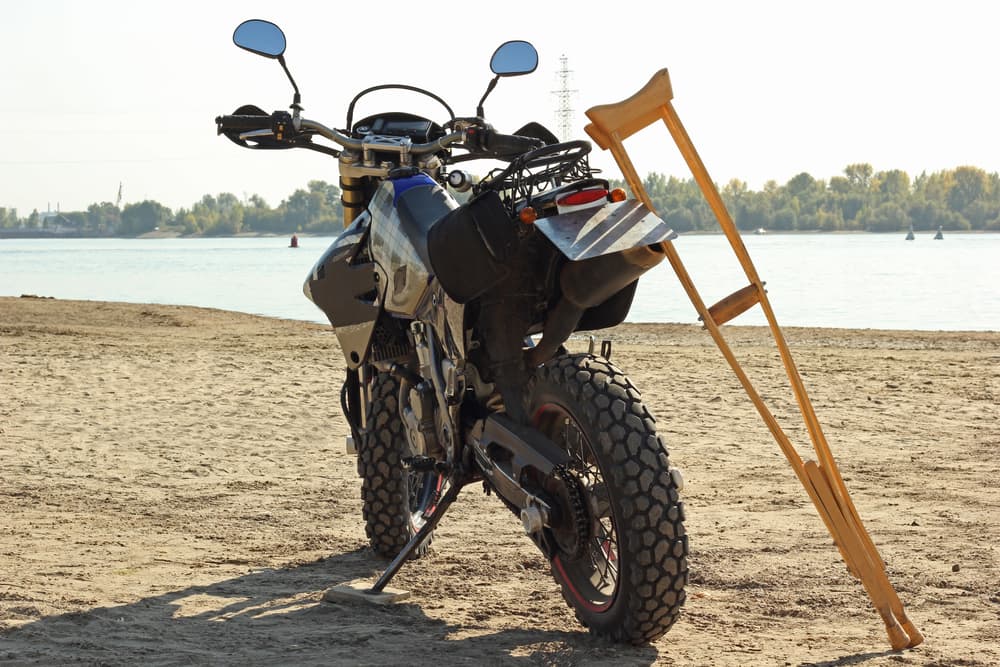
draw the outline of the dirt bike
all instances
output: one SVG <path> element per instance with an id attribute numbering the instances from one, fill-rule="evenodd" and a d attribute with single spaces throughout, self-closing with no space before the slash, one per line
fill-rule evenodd
<path id="1" fill-rule="evenodd" d="M 394 559 L 370 590 L 380 592 L 408 559 L 424 555 L 438 522 L 466 484 L 480 483 L 521 519 L 525 533 L 544 554 L 568 604 L 593 634 L 616 641 L 642 643 L 661 637 L 674 623 L 685 600 L 688 545 L 679 493 L 682 483 L 638 390 L 611 360 L 610 341 L 586 353 L 569 354 L 565 346 L 573 333 L 608 328 L 625 320 L 640 276 L 661 259 L 659 243 L 676 236 L 652 211 L 594 174 L 588 163 L 589 141 L 561 141 L 534 121 L 511 134 L 498 133 L 484 118 L 483 104 L 500 79 L 534 72 L 539 55 L 528 41 L 508 41 L 491 56 L 492 77 L 473 117 L 456 117 L 448 103 L 430 91 L 404 84 L 382 84 L 359 92 L 350 103 L 343 131 L 302 117 L 301 96 L 284 60 L 285 34 L 273 23 L 252 19 L 237 27 L 233 41 L 241 48 L 279 61 L 295 91 L 290 111 L 267 113 L 251 104 L 216 119 L 217 130 L 242 147 L 258 149 L 302 148 L 322 152 L 338 159 L 345 229 L 319 259 L 305 281 L 304 292 L 329 318 L 347 363 L 340 404 L 350 426 L 349 449 L 356 451 L 367 536 L 375 553 Z M 387 88 L 425 96 L 440 104 L 449 118 L 442 123 L 406 112 L 385 112 L 354 120 L 354 107 L 364 95 Z M 454 165 L 481 159 L 494 166 L 480 179 Z"/>

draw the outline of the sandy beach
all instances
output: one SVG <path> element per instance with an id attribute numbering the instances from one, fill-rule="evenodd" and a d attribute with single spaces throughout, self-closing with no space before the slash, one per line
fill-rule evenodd
<path id="1" fill-rule="evenodd" d="M 589 638 L 563 602 L 544 561 L 500 502 L 469 486 L 442 522 L 429 557 L 407 564 L 392 584 L 413 594 L 406 602 L 387 607 L 323 602 L 322 593 L 336 583 L 376 575 L 386 563 L 367 552 L 355 460 L 343 448 L 347 429 L 338 407 L 343 361 L 330 327 L 199 308 L 2 297 L 0 312 L 0 664 L 205 665 L 998 665 L 1000 656 L 1000 333 L 788 329 L 788 339 L 848 486 L 912 619 L 927 637 L 919 648 L 894 653 L 862 586 L 851 577 L 809 499 L 708 335 L 696 325 L 623 325 L 601 335 L 613 341 L 613 359 L 642 391 L 677 465 L 684 471 L 691 574 L 688 603 L 672 632 L 648 647 L 618 647 Z M 766 329 L 728 326 L 729 339 L 804 456 L 810 450 Z"/>

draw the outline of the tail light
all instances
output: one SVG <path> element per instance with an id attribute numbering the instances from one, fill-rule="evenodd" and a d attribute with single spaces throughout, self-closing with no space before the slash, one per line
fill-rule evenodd
<path id="1" fill-rule="evenodd" d="M 607 202 L 609 193 L 607 189 L 600 187 L 596 187 L 577 191 L 560 198 L 556 201 L 559 214 L 600 206 Z"/>

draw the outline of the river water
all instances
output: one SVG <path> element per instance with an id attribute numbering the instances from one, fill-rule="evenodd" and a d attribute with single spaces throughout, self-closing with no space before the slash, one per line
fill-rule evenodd
<path id="1" fill-rule="evenodd" d="M 902 235 L 850 234 L 770 234 L 743 236 L 781 325 L 796 326 L 933 330 L 1000 330 L 1000 234 L 949 234 L 942 240 L 933 240 L 932 234 L 918 235 L 915 241 L 905 241 Z M 325 323 L 324 315 L 302 295 L 301 284 L 316 259 L 333 239 L 302 236 L 299 249 L 288 248 L 288 238 L 259 237 L 255 238 L 181 239 L 0 239 L 0 296 L 38 295 L 74 299 L 193 305 Z M 714 302 L 748 283 L 723 235 L 688 235 L 673 242 L 707 304 Z M 634 322 L 696 322 L 698 317 L 666 261 L 643 277 L 628 319 Z M 734 320 L 732 324 L 766 324 L 759 307 Z"/>

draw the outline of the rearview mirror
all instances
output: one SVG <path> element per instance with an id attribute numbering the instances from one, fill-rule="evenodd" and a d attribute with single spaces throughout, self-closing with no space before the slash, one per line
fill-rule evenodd
<path id="1" fill-rule="evenodd" d="M 531 43 L 520 40 L 506 42 L 496 49 L 492 57 L 490 65 L 492 72 L 498 76 L 516 76 L 531 73 L 538 67 L 538 53 Z"/>
<path id="2" fill-rule="evenodd" d="M 254 19 L 245 21 L 236 28 L 233 35 L 233 41 L 239 47 L 256 54 L 271 58 L 280 58 L 283 54 L 286 47 L 286 39 L 281 29 L 276 25 L 268 21 Z"/>

